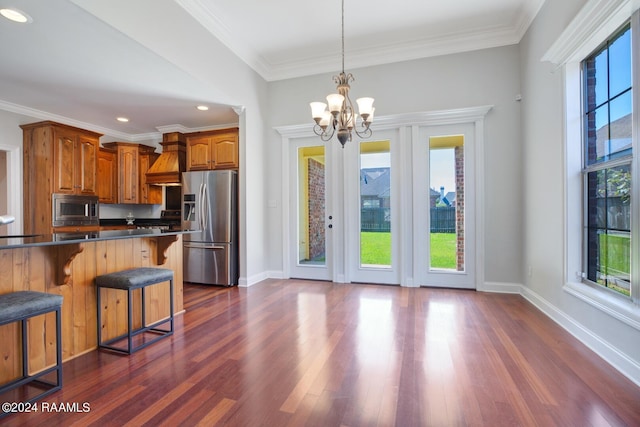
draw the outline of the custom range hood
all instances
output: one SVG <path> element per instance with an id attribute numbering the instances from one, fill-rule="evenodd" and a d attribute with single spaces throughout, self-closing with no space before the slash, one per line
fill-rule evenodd
<path id="1" fill-rule="evenodd" d="M 168 186 L 181 185 L 181 173 L 186 171 L 186 144 L 184 134 L 177 132 L 163 134 L 163 142 L 161 142 L 163 149 L 162 153 L 149 169 L 146 174 L 146 180 L 147 184 Z"/>

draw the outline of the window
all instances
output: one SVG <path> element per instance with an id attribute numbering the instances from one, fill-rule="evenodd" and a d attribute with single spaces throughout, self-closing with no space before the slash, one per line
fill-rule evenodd
<path id="1" fill-rule="evenodd" d="M 564 291 L 635 329 L 640 330 L 640 199 L 638 189 L 640 174 L 637 140 L 640 128 L 640 73 L 630 64 L 640 64 L 640 13 L 637 2 L 630 0 L 589 0 L 541 59 L 555 65 L 555 70 L 563 69 L 564 89 L 564 127 L 565 147 L 564 190 L 565 195 L 564 218 Z"/>
<path id="2" fill-rule="evenodd" d="M 631 279 L 631 239 L 632 165 L 633 156 L 632 141 L 632 115 L 631 26 L 627 24 L 582 62 L 583 118 L 583 143 L 584 151 L 583 168 L 584 198 L 583 277 L 587 282 L 599 285 L 627 296 L 632 296 Z"/>

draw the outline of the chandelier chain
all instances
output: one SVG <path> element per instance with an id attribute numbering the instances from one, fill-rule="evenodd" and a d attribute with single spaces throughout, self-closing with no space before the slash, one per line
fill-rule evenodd
<path id="1" fill-rule="evenodd" d="M 356 99 L 360 112 L 360 119 L 356 113 L 349 94 L 350 87 L 349 83 L 354 80 L 353 74 L 345 72 L 345 37 L 344 0 L 341 0 L 341 53 L 342 69 L 340 74 L 332 77 L 337 86 L 337 93 L 327 95 L 330 110 L 326 110 L 327 104 L 320 102 L 314 102 L 310 104 L 312 111 L 312 116 L 315 122 L 313 130 L 324 141 L 328 141 L 336 134 L 343 148 L 347 141 L 351 141 L 353 132 L 361 138 L 368 138 L 373 134 L 370 126 L 375 108 L 371 107 L 375 99 L 367 97 Z"/>
<path id="2" fill-rule="evenodd" d="M 341 27 L 342 25 L 341 32 L 341 37 L 342 57 L 342 71 L 344 74 L 345 66 L 345 48 L 344 39 L 345 41 L 344 32 L 344 0 L 342 0 L 341 5 L 342 3 L 342 12 L 341 14 L 342 18 Z"/>

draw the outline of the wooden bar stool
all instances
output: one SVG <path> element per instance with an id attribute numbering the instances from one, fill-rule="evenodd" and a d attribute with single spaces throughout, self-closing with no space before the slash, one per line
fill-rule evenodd
<path id="1" fill-rule="evenodd" d="M 169 269 L 157 268 L 136 268 L 103 275 L 96 277 L 97 293 L 98 347 L 126 354 L 131 354 L 165 337 L 172 335 L 174 330 L 174 321 L 173 314 L 174 310 L 173 287 L 173 271 Z M 127 291 L 127 333 L 103 342 L 102 341 L 101 288 L 109 288 Z M 150 325 L 145 325 L 146 302 L 145 293 L 145 287 L 169 281 L 170 303 L 170 312 L 169 317 L 156 322 Z M 133 320 L 132 297 L 135 289 L 141 289 L 142 297 L 142 327 L 133 330 Z M 150 340 L 142 340 L 141 344 L 134 345 L 134 337 L 148 332 L 158 335 Z M 112 344 L 127 338 L 127 348 L 122 348 Z M 157 327 L 169 322 L 169 329 L 161 329 Z"/>
<path id="2" fill-rule="evenodd" d="M 61 322 L 61 306 L 64 298 L 60 295 L 31 291 L 19 291 L 0 295 L 0 325 L 16 322 L 21 322 L 22 373 L 20 378 L 0 386 L 0 394 L 4 393 L 24 385 L 28 384 L 45 389 L 34 397 L 24 400 L 30 402 L 40 399 L 62 388 L 62 345 Z M 27 320 L 32 317 L 45 314 L 50 312 L 56 312 L 56 364 L 32 375 L 29 374 L 28 360 L 29 358 Z M 42 378 L 52 372 L 56 373 L 56 381 L 52 382 Z M 0 418 L 7 414 L 0 412 Z"/>

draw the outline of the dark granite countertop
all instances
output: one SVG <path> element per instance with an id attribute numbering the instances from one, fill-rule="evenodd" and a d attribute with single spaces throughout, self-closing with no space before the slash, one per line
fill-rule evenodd
<path id="1" fill-rule="evenodd" d="M 126 230 L 113 230 L 107 231 L 85 232 L 58 233 L 52 234 L 32 235 L 10 236 L 0 237 L 0 250 L 25 247 L 43 246 L 47 246 L 95 241 L 136 238 L 143 238 L 180 235 L 188 233 L 192 231 L 176 230 L 144 229 L 130 229 Z"/>
<path id="2" fill-rule="evenodd" d="M 176 224 L 176 221 L 168 220 L 164 218 L 136 218 L 132 226 L 144 226 L 163 225 Z M 127 220 L 119 218 L 115 218 L 113 219 L 100 219 L 99 226 L 123 226 L 127 225 Z"/>

